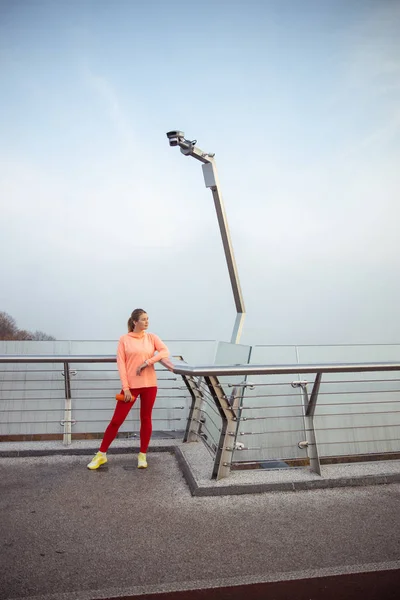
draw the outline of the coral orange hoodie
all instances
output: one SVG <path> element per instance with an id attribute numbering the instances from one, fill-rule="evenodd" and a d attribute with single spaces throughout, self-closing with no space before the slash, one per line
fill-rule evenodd
<path id="1" fill-rule="evenodd" d="M 157 378 L 153 364 L 169 356 L 169 351 L 167 347 L 157 335 L 143 331 L 140 334 L 131 332 L 122 336 L 119 341 L 117 353 L 117 363 L 123 390 L 134 387 L 134 389 L 157 386 Z M 142 370 L 140 376 L 136 375 L 137 368 L 145 362 L 143 361 L 147 361 L 149 366 Z"/>

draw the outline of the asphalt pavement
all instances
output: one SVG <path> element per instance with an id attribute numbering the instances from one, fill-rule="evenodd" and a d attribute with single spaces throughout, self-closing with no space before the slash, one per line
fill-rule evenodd
<path id="1" fill-rule="evenodd" d="M 398 588 L 400 561 L 400 485 L 396 483 L 372 486 L 251 494 L 236 496 L 192 497 L 174 454 L 166 452 L 153 452 L 148 455 L 149 469 L 137 470 L 135 454 L 110 454 L 108 464 L 93 472 L 85 467 L 91 457 L 76 455 L 0 458 L 0 516 L 1 544 L 0 599 L 81 600 L 130 597 L 136 595 L 171 599 L 236 598 L 239 592 L 249 600 L 259 593 L 268 598 L 294 597 L 298 600 L 305 598 L 329 598 L 331 587 L 325 589 L 325 596 L 318 596 L 317 586 L 335 577 L 338 584 L 355 586 L 358 578 L 358 589 L 385 593 L 381 599 L 390 598 L 390 586 Z M 296 585 L 296 595 L 286 587 L 286 596 L 279 596 L 285 586 Z"/>

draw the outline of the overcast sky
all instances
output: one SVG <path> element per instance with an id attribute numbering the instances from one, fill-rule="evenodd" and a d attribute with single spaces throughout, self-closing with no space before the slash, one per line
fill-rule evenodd
<path id="1" fill-rule="evenodd" d="M 127 319 L 133 308 L 144 307 L 150 315 L 151 329 L 166 339 L 191 338 L 229 340 L 235 317 L 235 309 L 211 193 L 205 187 L 200 163 L 169 147 L 165 132 L 179 127 L 204 150 L 215 153 L 247 314 L 241 341 L 256 344 L 400 343 L 399 213 L 400 167 L 400 2 L 396 0 L 139 0 L 0 0 L 0 195 L 2 207 L 0 229 L 0 309 L 12 314 L 20 328 L 45 331 L 59 339 L 116 339 L 125 332 Z"/>

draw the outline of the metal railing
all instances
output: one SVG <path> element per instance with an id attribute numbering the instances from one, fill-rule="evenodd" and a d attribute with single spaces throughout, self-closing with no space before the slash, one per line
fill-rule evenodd
<path id="1" fill-rule="evenodd" d="M 67 445 L 71 443 L 73 433 L 78 437 L 97 437 L 102 434 L 110 419 L 110 411 L 115 405 L 115 395 L 121 388 L 115 355 L 35 355 L 2 355 L 0 359 L 0 364 L 4 367 L 0 371 L 0 430 L 2 439 L 32 436 L 46 437 L 62 435 L 63 443 Z M 185 430 L 191 398 L 180 377 L 166 370 L 158 370 L 158 401 L 154 411 L 155 429 L 168 434 L 174 433 L 181 435 Z M 139 429 L 138 412 L 135 406 L 119 432 L 135 438 Z M 11 435 L 17 432 L 24 435 Z"/>
<path id="2" fill-rule="evenodd" d="M 233 464 L 237 455 L 255 450 L 266 450 L 267 454 L 256 462 L 262 463 L 271 459 L 285 461 L 302 455 L 309 460 L 310 469 L 321 476 L 320 447 L 337 446 L 358 448 L 364 443 L 365 455 L 371 454 L 371 448 L 380 454 L 400 453 L 400 418 L 395 421 L 395 416 L 400 414 L 400 378 L 359 379 L 355 380 L 332 379 L 332 374 L 378 373 L 400 372 L 400 363 L 374 363 L 269 365 L 190 366 L 183 364 L 175 366 L 174 372 L 186 377 L 203 378 L 220 416 L 220 427 L 214 429 L 214 438 L 220 437 L 215 445 L 213 477 L 219 479 L 228 475 Z M 287 381 L 275 381 L 270 383 L 249 381 L 247 377 L 293 375 L 302 376 L 313 373 L 315 377 L 312 382 L 302 379 Z M 187 429 L 196 431 L 202 406 L 198 406 Z M 243 384 L 220 383 L 219 377 L 235 377 L 239 375 L 243 377 Z M 268 440 L 260 447 L 249 447 L 240 440 L 247 439 Z M 264 390 L 270 385 L 273 392 L 280 386 L 290 387 L 292 393 L 272 393 Z M 289 450 L 282 456 L 270 456 L 275 447 Z M 365 387 L 357 390 L 343 389 L 343 385 L 350 387 L 356 383 Z M 335 452 L 335 455 L 353 455 L 359 452 Z M 286 446 L 275 438 L 283 437 L 290 442 Z M 326 424 L 330 417 L 336 419 L 333 427 Z M 331 374 L 331 379 L 324 383 L 323 375 Z M 249 411 L 258 411 L 257 416 L 249 416 Z M 330 386 L 342 386 L 340 390 L 331 390 Z M 331 396 L 342 401 L 328 401 Z M 253 423 L 261 423 L 263 427 L 256 428 Z M 247 404 L 250 400 L 256 403 L 252 406 Z M 335 406 L 333 413 L 326 410 Z M 284 428 L 278 426 L 283 420 Z M 347 399 L 353 393 L 355 398 Z M 318 415 L 317 406 L 322 410 Z"/>
<path id="3" fill-rule="evenodd" d="M 267 461 L 308 461 L 312 470 L 321 475 L 321 461 L 333 456 L 385 454 L 400 452 L 400 371 L 400 362 L 270 365 L 191 366 L 180 360 L 175 360 L 173 373 L 165 371 L 159 374 L 159 399 L 167 399 L 164 406 L 157 403 L 155 421 L 168 423 L 168 430 L 181 430 L 184 442 L 203 441 L 213 458 L 212 477 L 219 479 L 228 476 L 233 464 L 254 463 L 262 465 Z M 42 422 L 62 425 L 64 444 L 71 443 L 73 429 L 81 423 L 89 431 L 92 422 L 77 417 L 84 411 L 104 412 L 104 418 L 93 421 L 95 427 L 110 420 L 109 407 L 101 408 L 101 404 L 113 401 L 120 386 L 115 356 L 75 355 L 54 356 L 1 355 L 0 364 L 13 364 L 13 369 L 0 371 L 0 390 L 2 399 L 7 394 L 11 407 L 0 406 L 1 414 L 21 410 L 24 416 L 41 411 L 46 419 Z M 43 365 L 52 365 L 54 369 L 48 396 L 43 396 L 44 381 L 48 383 L 48 372 L 42 369 Z M 40 365 L 38 370 L 27 370 L 27 365 Z M 394 372 L 399 375 L 389 378 L 384 375 Z M 48 401 L 46 406 L 38 406 L 39 401 Z M 104 370 L 110 363 L 114 365 L 110 371 Z M 12 395 L 23 391 L 23 398 Z M 91 370 L 82 370 L 83 365 L 89 365 Z M 304 375 L 314 375 L 308 382 Z M 25 370 L 15 370 L 25 364 Z M 382 373 L 373 379 L 371 374 Z M 59 419 L 50 416 L 58 413 Z M 28 372 L 36 377 L 27 377 Z M 8 389 L 7 382 L 13 383 Z"/>

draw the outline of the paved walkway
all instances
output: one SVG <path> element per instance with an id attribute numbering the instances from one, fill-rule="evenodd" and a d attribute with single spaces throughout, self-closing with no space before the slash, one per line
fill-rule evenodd
<path id="1" fill-rule="evenodd" d="M 109 598 L 156 592 L 232 585 L 400 568 L 400 484 L 236 496 L 192 497 L 173 453 L 157 452 L 149 454 L 149 470 L 135 469 L 135 454 L 111 454 L 108 465 L 95 472 L 86 469 L 88 456 L 50 456 L 0 459 L 0 521 L 2 560 L 0 575 L 0 599 L 41 597 L 53 600 Z"/>

